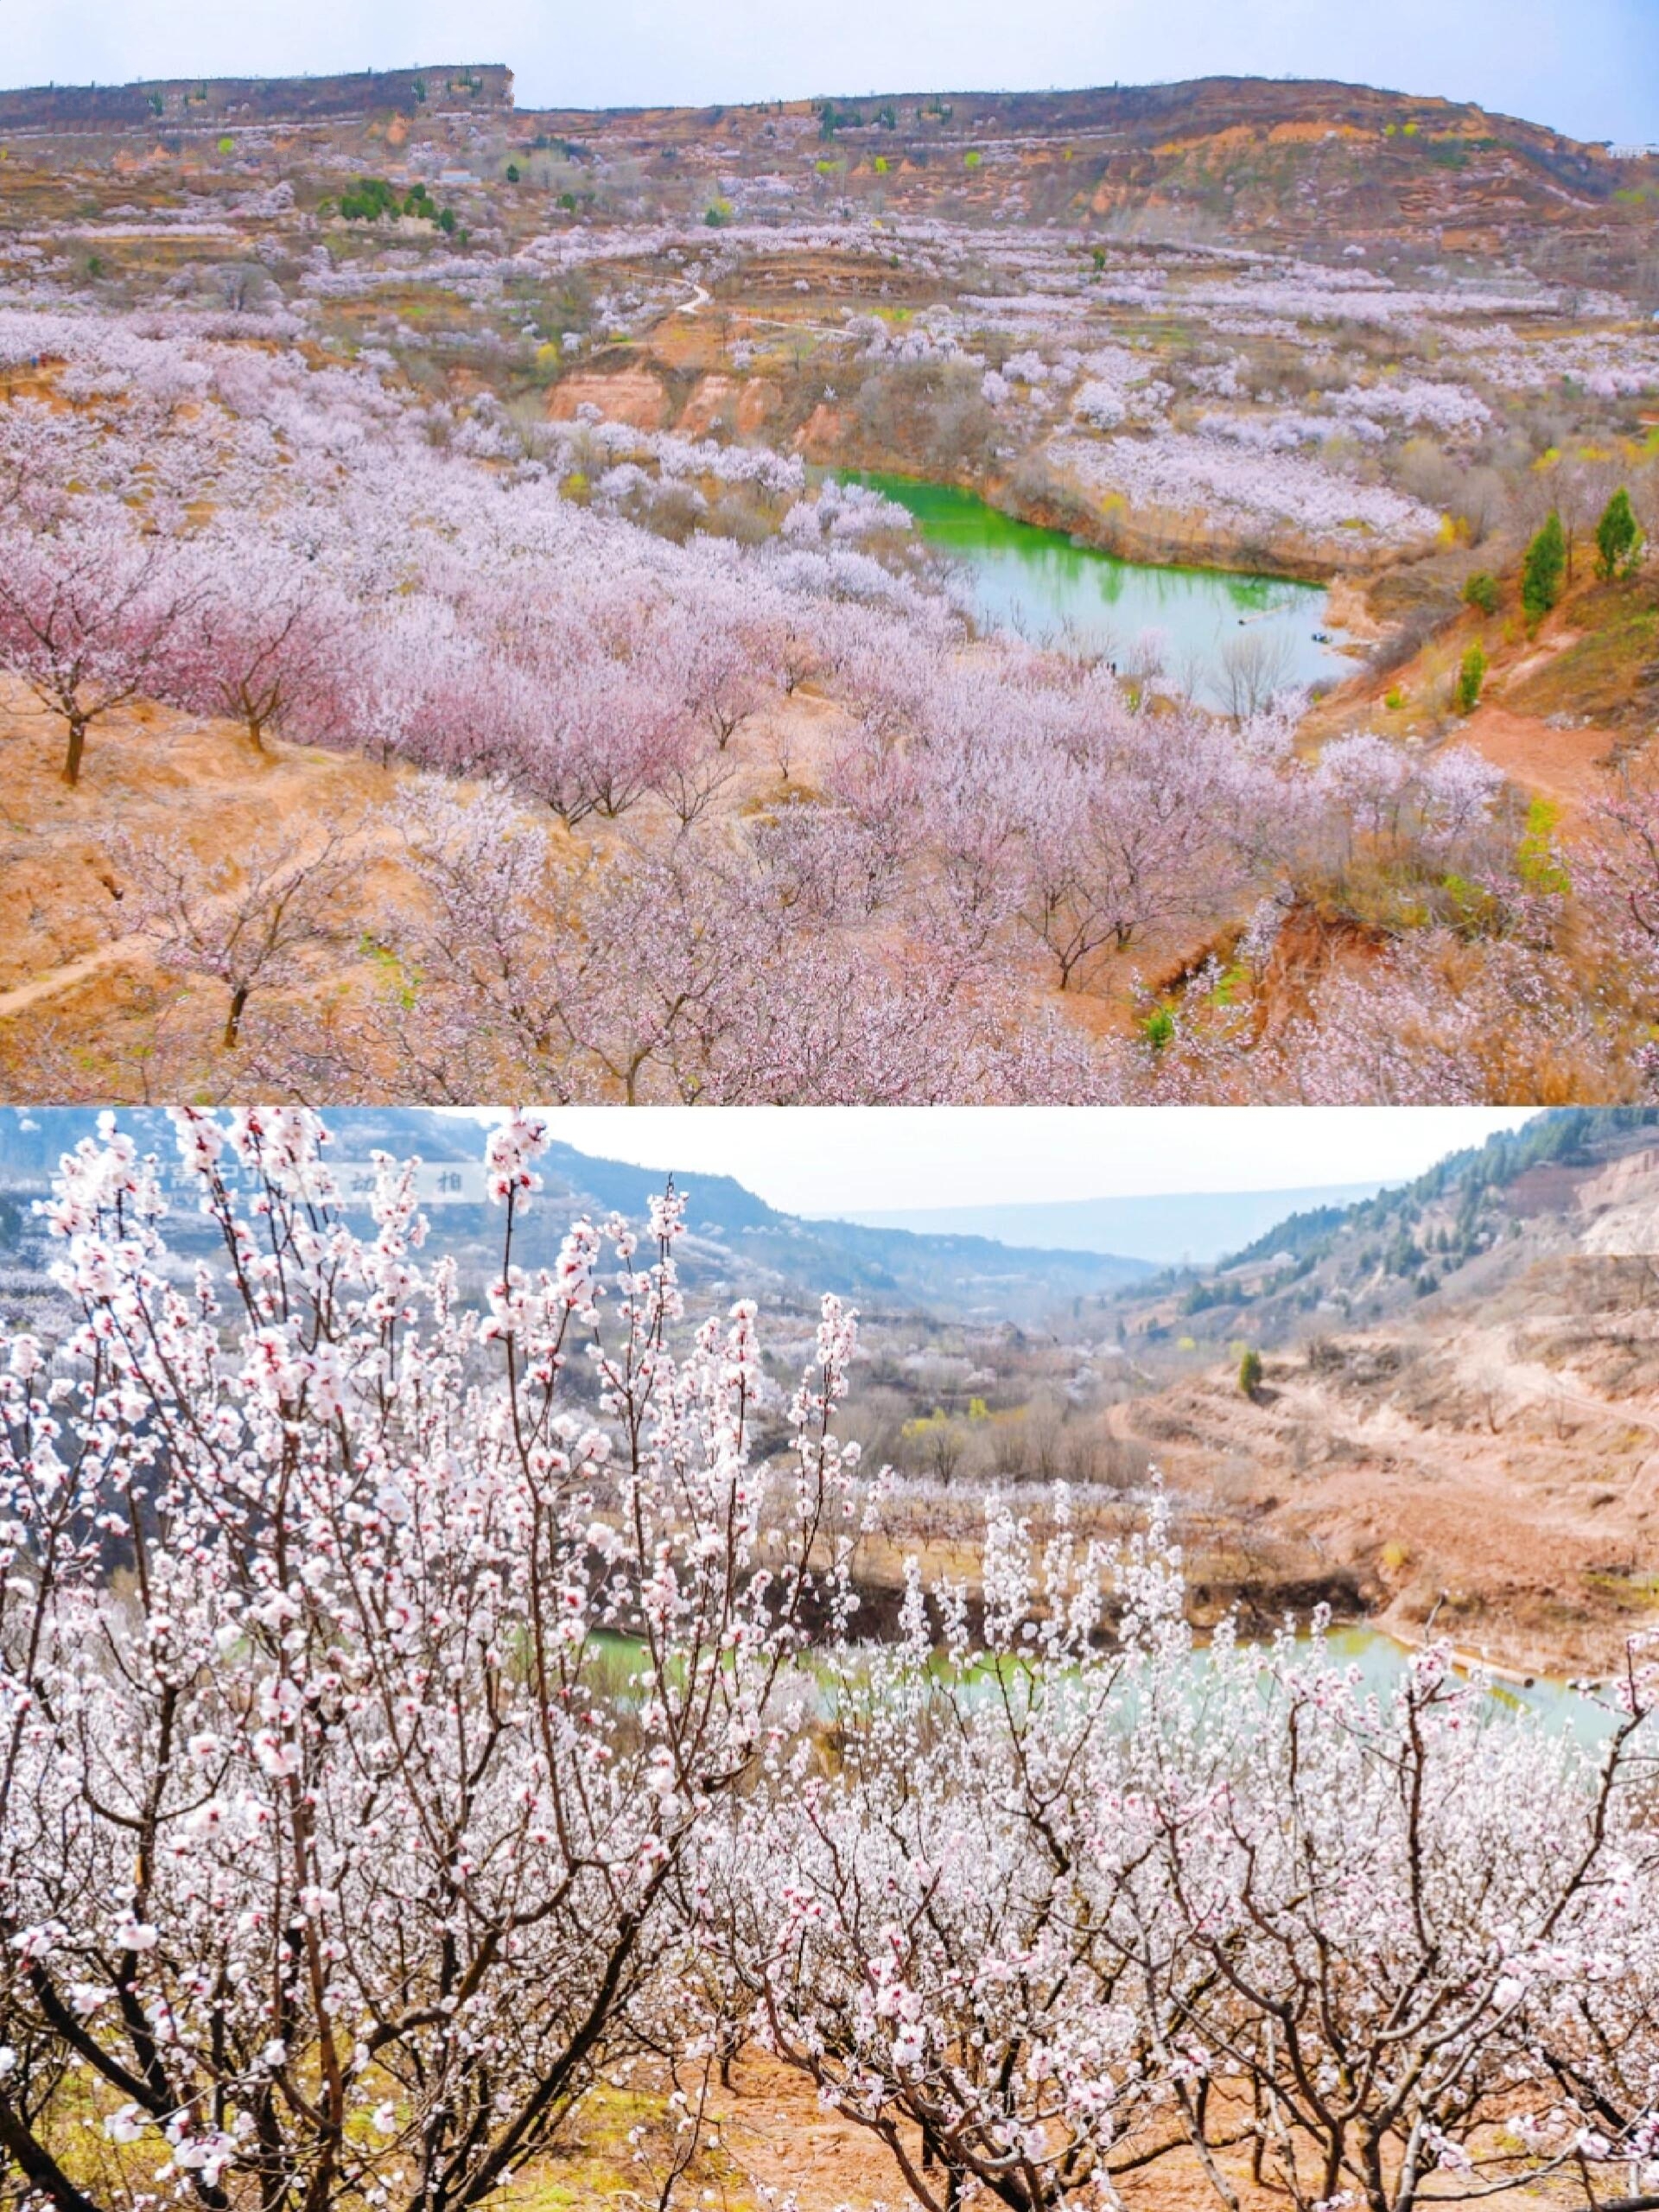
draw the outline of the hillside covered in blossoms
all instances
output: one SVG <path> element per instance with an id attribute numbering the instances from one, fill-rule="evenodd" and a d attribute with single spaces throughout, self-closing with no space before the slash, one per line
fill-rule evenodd
<path id="1" fill-rule="evenodd" d="M 1052 97 L 952 95 L 601 116 L 517 111 L 506 73 L 461 68 L 349 79 L 8 94 L 0 99 L 0 742 L 9 770 L 0 947 L 0 1064 L 14 1099 L 238 1095 L 742 1102 L 1635 1099 L 1650 1084 L 1659 917 L 1659 795 L 1646 753 L 1659 705 L 1659 628 L 1646 543 L 1659 527 L 1659 168 L 1480 111 L 1348 86 L 1230 81 Z M 1014 620 L 975 563 L 1007 518 L 1052 601 Z M 953 546 L 918 501 L 929 487 L 963 495 L 978 538 Z"/>

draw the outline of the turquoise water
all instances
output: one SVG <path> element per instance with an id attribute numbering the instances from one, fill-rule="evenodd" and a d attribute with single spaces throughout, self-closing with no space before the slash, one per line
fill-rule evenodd
<path id="1" fill-rule="evenodd" d="M 1489 1684 L 1489 1708 L 1494 1719 L 1534 1714 L 1547 1731 L 1569 1733 L 1587 1751 L 1599 1747 L 1612 1732 L 1615 1716 L 1597 1696 L 1575 1688 L 1565 1680 L 1539 1676 L 1525 1683 L 1495 1680 Z M 1386 1707 L 1411 1656 L 1408 1648 L 1386 1633 L 1358 1624 L 1331 1628 L 1325 1638 L 1325 1660 L 1335 1669 L 1356 1668 L 1363 1693 L 1375 1695 Z M 1194 1694 L 1200 1695 L 1210 1671 L 1205 1650 L 1201 1645 L 1190 1658 Z M 988 1695 L 994 1687 L 987 1672 L 982 1688 Z"/>
<path id="2" fill-rule="evenodd" d="M 1133 670 L 1138 640 L 1148 631 L 1163 635 L 1166 685 L 1192 669 L 1198 696 L 1212 708 L 1227 704 L 1222 689 L 1225 654 L 1243 641 L 1283 662 L 1280 687 L 1334 683 L 1352 671 L 1352 664 L 1332 645 L 1316 642 L 1326 626 L 1327 593 L 1320 587 L 1257 575 L 1135 563 L 1077 543 L 1066 534 L 1014 520 L 966 491 L 881 472 L 840 472 L 842 480 L 864 485 L 906 508 L 922 540 L 959 564 L 969 581 L 973 616 L 982 628 L 1011 631 L 1037 644 L 1071 642 Z"/>
<path id="3" fill-rule="evenodd" d="M 1605 1704 L 1561 1679 L 1540 1676 L 1526 1683 L 1494 1681 L 1489 1688 L 1493 1715 L 1535 1713 L 1548 1730 L 1568 1732 L 1586 1750 L 1596 1750 L 1611 1732 L 1613 1718 Z M 1325 1651 L 1333 1666 L 1357 1666 L 1364 1688 L 1387 1701 L 1410 1656 L 1407 1648 L 1386 1633 L 1358 1624 L 1332 1628 L 1325 1637 Z M 601 1630 L 593 1639 L 604 1656 L 601 1668 L 609 1679 L 610 1694 L 624 1705 L 635 1701 L 632 1692 L 623 1686 L 628 1675 L 644 1662 L 644 1646 L 613 1632 Z M 803 1662 L 817 1681 L 817 1705 L 821 1719 L 834 1717 L 836 1693 L 823 1678 L 809 1653 Z M 994 1691 L 994 1679 L 987 1667 L 972 1671 L 965 1685 L 969 1703 Z M 1202 1649 L 1192 1656 L 1196 1692 L 1207 1669 Z"/>
<path id="4" fill-rule="evenodd" d="M 1493 1681 L 1490 1694 L 1495 1710 L 1535 1713 L 1549 1727 L 1568 1729 L 1586 1748 L 1599 1745 L 1612 1730 L 1612 1717 L 1605 1705 L 1563 1680 L 1541 1676 L 1526 1681 Z M 1366 1687 L 1386 1696 L 1410 1656 L 1405 1647 L 1382 1632 L 1359 1625 L 1332 1629 L 1325 1640 L 1332 1659 L 1357 1666 Z"/>

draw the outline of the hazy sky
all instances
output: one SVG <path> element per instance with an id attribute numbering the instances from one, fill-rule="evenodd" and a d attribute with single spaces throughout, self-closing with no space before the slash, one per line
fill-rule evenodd
<path id="1" fill-rule="evenodd" d="M 1529 1119 L 1526 1110 L 1466 1109 L 1195 1109 L 564 1108 L 551 1117 L 554 1135 L 585 1152 L 690 1177 L 699 1172 L 730 1174 L 780 1209 L 808 1214 L 1211 1191 L 1286 1189 L 1408 1179 L 1446 1154 Z"/>
<path id="2" fill-rule="evenodd" d="M 1213 73 L 1335 77 L 1479 101 L 1591 138 L 1659 139 L 1659 0 L 836 0 L 829 6 L 783 0 L 610 0 L 603 8 L 550 0 L 0 0 L 0 74 L 6 83 L 111 81 L 154 76 L 327 72 L 439 62 L 503 61 L 515 68 L 523 105 L 692 104 L 882 90 L 1023 88 L 1162 80 Z"/>

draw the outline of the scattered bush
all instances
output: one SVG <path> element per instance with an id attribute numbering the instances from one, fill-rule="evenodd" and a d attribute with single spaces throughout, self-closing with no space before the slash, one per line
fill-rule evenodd
<path id="1" fill-rule="evenodd" d="M 1570 880 L 1560 855 L 1556 833 L 1560 810 L 1551 802 L 1536 797 L 1529 803 L 1524 832 L 1516 852 L 1516 874 L 1524 888 L 1538 895 L 1562 895 L 1570 888 Z"/>
<path id="2" fill-rule="evenodd" d="M 1522 590 L 1522 605 L 1529 625 L 1537 626 L 1558 603 L 1565 575 L 1567 562 L 1567 542 L 1560 512 L 1553 509 L 1529 546 L 1523 567 Z"/>
<path id="3" fill-rule="evenodd" d="M 385 216 L 394 216 L 400 212 L 399 196 L 393 187 L 385 180 L 378 178 L 363 178 L 340 197 L 339 212 L 346 221 L 376 221 Z M 416 188 L 423 194 L 424 185 Z"/>
<path id="4" fill-rule="evenodd" d="M 1599 576 L 1605 583 L 1632 575 L 1640 563 L 1644 547 L 1643 535 L 1635 515 L 1627 489 L 1621 487 L 1611 498 L 1599 523 L 1596 532 Z"/>
<path id="5" fill-rule="evenodd" d="M 1476 642 L 1469 646 L 1463 658 L 1456 683 L 1455 691 L 1457 711 L 1465 716 L 1473 713 L 1478 705 L 1488 666 L 1487 656 L 1479 643 Z"/>
<path id="6" fill-rule="evenodd" d="M 385 217 L 395 220 L 399 215 L 435 222 L 448 232 L 454 229 L 455 219 L 451 209 L 440 211 L 423 181 L 417 181 L 401 200 L 396 188 L 382 178 L 362 178 L 339 198 L 339 214 L 348 222 L 377 222 Z"/>

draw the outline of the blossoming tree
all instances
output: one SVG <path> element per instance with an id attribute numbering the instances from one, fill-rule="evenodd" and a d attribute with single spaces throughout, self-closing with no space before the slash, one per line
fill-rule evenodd
<path id="1" fill-rule="evenodd" d="M 409 1172 L 382 1161 L 369 1235 L 357 1236 L 335 1206 L 316 1122 L 302 1113 L 180 1114 L 181 1180 L 201 1211 L 194 1266 L 168 1252 L 159 1173 L 112 1129 L 69 1159 L 48 1212 L 77 1325 L 57 1351 L 13 1337 L 0 1403 L 0 2145 L 9 2194 L 75 2212 L 174 2195 L 204 2207 L 466 2206 L 489 2197 L 556 2133 L 602 2062 L 623 2048 L 671 1925 L 671 1887 L 707 1810 L 753 1769 L 773 1688 L 813 1620 L 839 1618 L 852 1469 L 829 1427 L 849 1344 L 846 1318 L 826 1305 L 817 1363 L 788 1408 L 794 1439 L 781 1481 L 753 1460 L 751 1427 L 766 1389 L 749 1306 L 672 1355 L 679 1203 L 660 1204 L 647 1249 L 614 1224 L 615 1300 L 607 1297 L 601 1234 L 578 1226 L 551 1270 L 527 1274 L 513 1257 L 543 1130 L 520 1118 L 491 1135 L 487 1173 L 503 1220 L 502 1261 L 482 1312 L 460 1306 L 451 1264 L 424 1265 Z"/>

